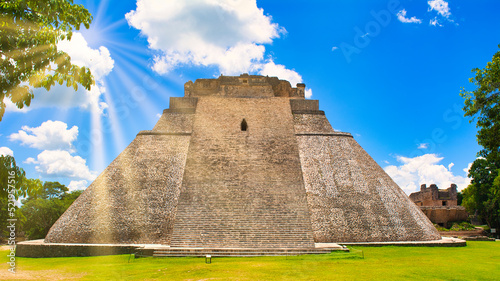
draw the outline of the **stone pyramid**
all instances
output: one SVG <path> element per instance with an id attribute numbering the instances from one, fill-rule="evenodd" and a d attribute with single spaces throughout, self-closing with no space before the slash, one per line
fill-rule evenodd
<path id="1" fill-rule="evenodd" d="M 112 243 L 163 244 L 175 247 L 262 248 L 312 248 L 317 242 L 353 242 L 424 241 L 440 239 L 439 234 L 428 219 L 386 173 L 359 145 L 350 134 L 334 131 L 319 106 L 318 100 L 304 100 L 304 83 L 292 88 L 289 82 L 277 78 L 243 74 L 239 76 L 221 76 L 216 79 L 200 79 L 185 84 L 185 97 L 170 99 L 170 108 L 165 110 L 153 130 L 140 132 L 130 145 L 120 154 L 55 223 L 44 240 L 50 243 Z"/>

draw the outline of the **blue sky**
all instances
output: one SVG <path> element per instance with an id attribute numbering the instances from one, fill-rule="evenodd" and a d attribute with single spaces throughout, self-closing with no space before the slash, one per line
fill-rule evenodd
<path id="1" fill-rule="evenodd" d="M 462 114 L 463 99 L 459 96 L 460 88 L 474 89 L 468 81 L 472 68 L 484 66 L 498 49 L 500 42 L 499 1 L 420 0 L 406 1 L 273 1 L 221 0 L 163 1 L 144 0 L 134 1 L 89 1 L 74 1 L 83 4 L 94 16 L 90 29 L 75 33 L 72 42 L 62 42 L 59 47 L 68 52 L 76 63 L 90 67 L 96 77 L 96 84 L 90 92 L 81 89 L 76 93 L 66 87 L 56 87 L 48 93 L 37 89 L 31 107 L 21 111 L 9 107 L 0 126 L 0 153 L 12 154 L 30 177 L 67 184 L 73 189 L 86 187 L 134 138 L 138 131 L 152 129 L 163 109 L 168 108 L 169 96 L 183 96 L 183 84 L 189 80 L 239 74 L 244 72 L 276 76 L 294 83 L 304 82 L 312 99 L 317 99 L 334 129 L 352 133 L 361 146 L 384 168 L 407 193 L 414 192 L 421 183 L 436 183 L 444 189 L 453 181 L 462 189 L 468 185 L 465 170 L 475 158 L 479 147 L 476 142 L 476 128 Z"/>

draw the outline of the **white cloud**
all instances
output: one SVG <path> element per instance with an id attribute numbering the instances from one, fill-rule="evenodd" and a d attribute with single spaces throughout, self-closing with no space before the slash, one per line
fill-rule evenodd
<path id="1" fill-rule="evenodd" d="M 472 162 L 468 164 L 468 167 L 463 169 L 464 172 L 468 175 L 470 169 L 473 163 Z"/>
<path id="2" fill-rule="evenodd" d="M 438 22 L 437 17 L 434 17 L 436 18 L 430 20 L 429 25 L 437 26 L 442 27 L 443 25 L 439 23 L 439 20 Z"/>
<path id="3" fill-rule="evenodd" d="M 30 128 L 32 127 L 24 126 L 18 132 L 10 135 L 9 138 L 12 141 L 20 141 L 22 145 L 25 145 L 42 150 L 66 150 L 73 151 L 72 143 L 77 139 L 78 133 L 78 127 L 74 126 L 68 130 L 68 126 L 65 122 L 48 120 L 49 121 L 44 122 L 38 127 Z"/>
<path id="4" fill-rule="evenodd" d="M 307 99 L 311 99 L 313 95 L 312 91 L 313 90 L 308 88 L 306 89 L 305 90 L 305 98 Z"/>
<path id="5" fill-rule="evenodd" d="M 80 180 L 78 181 L 71 181 L 68 186 L 69 191 L 82 190 L 87 188 L 88 184 L 89 183 L 85 180 Z"/>
<path id="6" fill-rule="evenodd" d="M 334 46 L 334 48 L 333 46 L 331 50 L 334 51 L 340 48 L 336 46 Z"/>
<path id="7" fill-rule="evenodd" d="M 78 156 L 72 156 L 69 152 L 61 150 L 45 150 L 38 155 L 36 160 L 33 158 L 28 158 L 24 163 L 31 164 L 38 164 L 34 169 L 43 176 L 50 177 L 62 177 L 83 180 L 93 180 L 97 177 L 97 173 L 89 169 L 86 164 L 86 160 Z"/>
<path id="8" fill-rule="evenodd" d="M 258 69 L 258 73 L 262 75 L 275 76 L 281 79 L 289 81 L 292 87 L 296 87 L 297 83 L 302 83 L 302 76 L 298 73 L 296 71 L 287 69 L 284 65 L 276 64 L 274 62 L 271 58 L 268 62 L 261 64 L 255 64 L 254 68 Z M 312 89 L 305 89 L 305 98 L 311 99 L 312 95 Z"/>
<path id="9" fill-rule="evenodd" d="M 71 41 L 62 41 L 57 44 L 57 48 L 67 53 L 71 57 L 72 63 L 81 66 L 85 66 L 90 69 L 94 77 L 96 84 L 92 86 L 90 91 L 86 90 L 80 84 L 76 93 L 73 88 L 57 84 L 52 87 L 50 91 L 40 88 L 33 89 L 34 97 L 33 101 L 30 106 L 20 110 L 9 100 L 4 100 L 7 106 L 5 110 L 25 113 L 32 109 L 44 107 L 51 107 L 68 108 L 79 107 L 86 110 L 94 110 L 101 113 L 108 107 L 107 104 L 101 101 L 101 95 L 105 92 L 104 79 L 112 70 L 114 65 L 114 61 L 111 57 L 108 49 L 102 46 L 98 50 L 90 48 L 85 39 L 81 33 L 73 33 Z"/>
<path id="10" fill-rule="evenodd" d="M 36 160 L 34 158 L 30 157 L 29 157 L 22 163 L 31 164 L 36 164 Z"/>
<path id="11" fill-rule="evenodd" d="M 414 16 L 410 18 L 408 18 L 406 17 L 407 11 L 404 9 L 397 13 L 397 16 L 398 20 L 404 23 L 416 23 L 420 24 L 422 21 Z"/>
<path id="12" fill-rule="evenodd" d="M 438 163 L 445 159 L 434 154 L 427 154 L 412 158 L 397 156 L 397 161 L 402 164 L 398 166 L 391 165 L 383 168 L 403 190 L 408 194 L 419 190 L 419 186 L 422 184 L 437 184 L 439 188 L 448 188 L 453 183 L 457 184 L 458 190 L 461 190 L 465 188 L 469 185 L 470 181 L 466 174 L 462 175 L 454 175 L 451 170 L 453 163 L 448 164 L 448 168 Z"/>
<path id="13" fill-rule="evenodd" d="M 428 1 L 429 9 L 427 10 L 431 11 L 433 10 L 437 12 L 442 16 L 446 18 L 449 18 L 451 15 L 450 9 L 447 2 L 443 0 L 430 0 L 432 1 Z"/>
<path id="14" fill-rule="evenodd" d="M 260 68 L 259 73 L 260 74 L 262 75 L 275 76 L 285 80 L 289 81 L 293 88 L 294 87 L 295 87 L 297 83 L 301 83 L 302 81 L 302 76 L 296 72 L 297 71 L 286 69 L 285 65 L 275 64 L 271 59 L 269 62 L 256 66 Z"/>
<path id="15" fill-rule="evenodd" d="M 125 15 L 129 25 L 140 30 L 142 35 L 146 36 L 151 49 L 159 52 L 154 58 L 153 70 L 161 74 L 165 74 L 182 65 L 201 66 L 216 66 L 224 75 L 237 75 L 243 73 L 256 73 L 273 76 L 290 81 L 293 86 L 302 81 L 302 77 L 295 71 L 274 63 L 272 59 L 264 59 L 265 49 L 264 44 L 272 43 L 273 39 L 277 38 L 287 30 L 272 22 L 272 18 L 264 14 L 264 10 L 257 7 L 256 1 L 250 0 L 203 0 L 181 1 L 138 0 L 136 9 Z"/>
<path id="16" fill-rule="evenodd" d="M 96 80 L 100 80 L 110 73 L 114 66 L 114 60 L 111 58 L 109 50 L 102 45 L 99 50 L 93 49 L 88 46 L 87 42 L 81 33 L 75 32 L 77 33 L 73 33 L 71 41 L 64 40 L 57 44 L 57 48 L 67 53 L 71 58 L 72 63 L 81 66 L 85 66 L 89 68 Z"/>
<path id="17" fill-rule="evenodd" d="M 225 75 L 238 75 L 242 73 L 257 73 L 263 75 L 275 76 L 290 82 L 293 87 L 298 83 L 302 83 L 302 78 L 296 71 L 288 69 L 283 65 L 275 64 L 272 58 L 265 58 L 265 48 L 263 44 L 270 44 L 282 34 L 287 33 L 285 29 L 272 22 L 271 16 L 265 15 L 263 9 L 258 8 L 255 0 L 200 0 L 182 1 L 138 0 L 136 9 L 129 12 L 125 16 L 130 26 L 139 29 L 142 35 L 148 38 L 149 48 L 158 52 L 153 59 L 152 69 L 160 74 L 165 74 L 181 66 L 192 66 L 217 67 L 220 72 Z"/>
<path id="18" fill-rule="evenodd" d="M 14 154 L 12 150 L 10 148 L 6 147 L 0 147 L 0 156 L 5 156 L 7 155 L 14 156 Z"/>
<path id="19" fill-rule="evenodd" d="M 429 144 L 427 143 L 423 143 L 419 144 L 417 149 L 428 149 Z"/>
<path id="20" fill-rule="evenodd" d="M 239 74 L 251 70 L 254 64 L 262 62 L 264 57 L 265 47 L 261 44 L 268 44 L 286 31 L 277 24 L 271 22 L 271 17 L 264 15 L 263 10 L 258 8 L 255 1 L 249 0 L 202 0 L 182 1 L 138 0 L 136 9 L 126 14 L 126 18 L 130 26 L 141 30 L 141 34 L 147 37 L 150 48 L 160 52 L 154 59 L 153 69 L 160 73 L 166 73 L 181 65 L 217 66 L 223 74 L 230 75 Z"/>
<path id="21" fill-rule="evenodd" d="M 30 109 L 30 107 L 25 106 L 21 109 L 18 108 L 10 99 L 4 98 L 3 102 L 5 103 L 5 111 L 8 112 L 12 112 L 25 113 L 29 111 Z M 33 105 L 33 104 L 34 103 L 30 104 Z"/>
<path id="22" fill-rule="evenodd" d="M 38 127 L 33 127 L 23 126 L 21 130 L 17 133 L 11 134 L 9 137 L 11 141 L 19 141 L 24 145 L 43 150 L 36 158 L 28 157 L 23 163 L 36 165 L 35 169 L 42 177 L 57 178 L 64 178 L 75 179 L 70 184 L 72 190 L 79 189 L 96 178 L 97 173 L 90 170 L 86 164 L 86 160 L 79 156 L 74 156 L 70 154 L 74 152 L 73 143 L 77 138 L 78 134 L 78 127 L 74 126 L 68 129 L 68 125 L 65 122 L 48 120 L 44 122 Z"/>

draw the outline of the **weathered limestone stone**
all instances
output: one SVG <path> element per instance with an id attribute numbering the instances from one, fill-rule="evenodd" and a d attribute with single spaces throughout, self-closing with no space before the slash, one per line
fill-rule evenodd
<path id="1" fill-rule="evenodd" d="M 190 137 L 183 135 L 159 135 L 143 132 L 119 155 L 67 210 L 52 227 L 45 239 L 46 242 L 85 243 L 152 243 L 169 244 L 175 215 L 176 207 L 181 185 Z"/>
<path id="2" fill-rule="evenodd" d="M 293 128 L 294 124 L 290 109 L 290 104 L 287 99 L 274 97 L 256 98 L 232 98 L 205 97 L 199 98 L 177 212 L 171 246 L 252 247 L 314 247 L 314 242 L 300 164 L 298 147 Z M 244 119 L 247 124 L 246 130 L 242 130 L 241 125 Z"/>
<path id="3" fill-rule="evenodd" d="M 185 84 L 185 98 L 173 98 L 153 130 L 140 132 L 135 139 L 85 191 L 52 227 L 44 242 L 73 243 L 118 243 L 165 244 L 174 247 L 264 248 L 313 248 L 315 242 L 351 242 L 426 241 L 440 239 L 439 234 L 427 218 L 381 168 L 359 145 L 350 134 L 334 131 L 316 100 L 304 100 L 304 83 L 292 88 L 289 82 L 277 78 L 244 74 L 237 77 L 222 76 L 217 79 L 200 79 Z"/>
<path id="4" fill-rule="evenodd" d="M 451 186 L 444 190 L 439 189 L 436 184 L 432 184 L 428 187 L 422 183 L 420 191 L 412 193 L 409 197 L 423 212 L 430 220 L 432 222 L 444 227 L 451 227 L 452 222 L 465 221 L 468 219 L 468 214 L 463 206 L 457 206 L 457 188 L 456 184 L 451 184 Z"/>

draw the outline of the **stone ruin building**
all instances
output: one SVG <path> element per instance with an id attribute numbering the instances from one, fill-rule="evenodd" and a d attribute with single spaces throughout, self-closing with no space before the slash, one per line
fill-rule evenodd
<path id="1" fill-rule="evenodd" d="M 141 131 L 127 148 L 112 162 L 55 223 L 45 238 L 46 243 L 98 243 L 161 244 L 173 247 L 264 248 L 310 248 L 319 242 L 427 241 L 441 239 L 431 222 L 374 160 L 365 152 L 350 134 L 333 130 L 323 111 L 319 110 L 318 100 L 304 99 L 305 84 L 297 84 L 295 89 L 286 81 L 271 77 L 244 74 L 236 77 L 221 76 L 216 79 L 202 79 L 186 82 L 184 97 L 171 97 L 170 104 L 152 130 Z"/>
<path id="2" fill-rule="evenodd" d="M 432 184 L 428 187 L 422 183 L 420 191 L 416 192 L 410 194 L 410 199 L 418 206 L 453 206 L 457 206 L 457 188 L 456 184 L 451 184 L 451 186 L 445 190 L 439 189 L 436 184 Z"/>
<path id="3" fill-rule="evenodd" d="M 420 191 L 410 194 L 410 198 L 424 213 L 432 222 L 441 226 L 449 227 L 449 222 L 459 222 L 468 220 L 468 214 L 463 206 L 457 206 L 457 188 L 456 184 L 451 184 L 451 186 L 445 190 L 439 189 L 436 184 L 432 184 L 428 187 L 422 183 Z"/>

